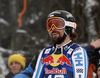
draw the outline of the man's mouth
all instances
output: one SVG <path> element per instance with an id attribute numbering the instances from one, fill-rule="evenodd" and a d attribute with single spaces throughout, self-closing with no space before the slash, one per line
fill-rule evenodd
<path id="1" fill-rule="evenodd" d="M 52 31 L 52 36 L 55 36 L 59 34 L 59 32 L 55 31 L 53 33 Z"/>
<path id="2" fill-rule="evenodd" d="M 57 33 L 52 33 L 53 36 L 57 35 Z"/>

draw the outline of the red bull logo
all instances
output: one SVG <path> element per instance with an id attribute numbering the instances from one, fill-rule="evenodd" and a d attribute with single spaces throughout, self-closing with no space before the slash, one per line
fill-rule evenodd
<path id="1" fill-rule="evenodd" d="M 45 73 L 48 74 L 59 74 L 57 73 L 62 74 L 66 74 L 67 73 L 66 68 L 62 68 L 60 71 L 58 68 L 54 68 L 51 70 L 47 70 L 49 69 L 45 68 Z"/>
<path id="2" fill-rule="evenodd" d="M 61 64 L 62 65 L 65 63 L 70 66 L 72 66 L 71 62 L 70 62 L 66 56 L 62 55 L 57 61 L 57 63 Z"/>
<path id="3" fill-rule="evenodd" d="M 54 59 L 53 56 L 49 55 L 51 56 L 46 57 L 42 62 L 44 63 L 42 64 L 50 65 L 48 64 L 54 63 Z"/>
<path id="4" fill-rule="evenodd" d="M 44 64 L 49 65 L 50 64 L 52 66 L 58 66 L 59 64 L 64 65 L 65 63 L 70 66 L 72 66 L 71 62 L 70 62 L 66 56 L 62 54 L 56 55 L 57 54 L 53 54 L 45 58 L 42 62 Z"/>

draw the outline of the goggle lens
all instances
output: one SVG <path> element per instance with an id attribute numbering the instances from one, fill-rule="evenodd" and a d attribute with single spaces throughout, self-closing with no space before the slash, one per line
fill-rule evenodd
<path id="1" fill-rule="evenodd" d="M 56 29 L 64 27 L 64 21 L 62 19 L 56 18 L 50 18 L 52 19 L 48 19 L 47 22 L 47 31 L 50 31 L 52 28 L 53 27 L 57 28 Z"/>

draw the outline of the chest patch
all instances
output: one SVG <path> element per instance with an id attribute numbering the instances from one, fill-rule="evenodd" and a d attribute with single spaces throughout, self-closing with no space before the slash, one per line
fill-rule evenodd
<path id="1" fill-rule="evenodd" d="M 72 66 L 71 62 L 70 62 L 66 56 L 61 53 L 62 54 L 53 54 L 45 58 L 44 59 L 42 62 L 43 64 L 50 65 L 54 67 L 59 65 L 59 64 L 63 65 L 66 64 L 70 66 Z"/>

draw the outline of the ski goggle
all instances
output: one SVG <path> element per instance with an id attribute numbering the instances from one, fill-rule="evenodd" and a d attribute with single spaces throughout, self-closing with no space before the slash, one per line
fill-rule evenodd
<path id="1" fill-rule="evenodd" d="M 66 27 L 64 26 L 74 27 L 72 28 L 76 29 L 76 23 L 72 22 L 66 21 L 63 19 L 59 17 L 52 17 L 48 19 L 47 22 L 47 31 L 52 31 L 50 30 L 54 27 L 57 29 L 62 29 Z"/>

